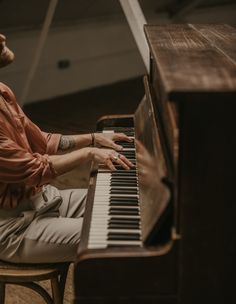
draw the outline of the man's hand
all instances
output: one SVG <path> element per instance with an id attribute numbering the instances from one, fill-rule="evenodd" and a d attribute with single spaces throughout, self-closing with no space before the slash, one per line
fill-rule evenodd
<path id="1" fill-rule="evenodd" d="M 122 151 L 123 147 L 122 146 L 115 143 L 115 141 L 124 141 L 131 142 L 134 140 L 123 133 L 95 133 L 95 141 L 96 145 L 98 145 L 102 147 L 106 147 L 111 148 L 118 151 Z"/>
<path id="2" fill-rule="evenodd" d="M 116 170 L 115 165 L 115 164 L 120 166 L 124 168 L 125 170 L 129 170 L 130 168 L 134 167 L 134 163 L 133 165 L 125 156 L 121 154 L 116 152 L 116 151 L 111 149 L 97 148 L 91 148 L 91 149 L 92 158 L 96 163 L 105 165 L 107 167 L 111 170 L 113 171 Z"/>
<path id="3" fill-rule="evenodd" d="M 87 148 L 77 149 L 71 152 L 60 155 L 50 155 L 49 158 L 51 162 L 56 174 L 60 175 L 70 171 L 78 165 L 85 162 L 93 160 L 96 163 L 104 165 L 111 170 L 116 170 L 115 164 L 120 166 L 127 170 L 135 166 L 123 155 L 119 153 L 112 149 L 99 148 L 93 147 L 85 147 Z"/>

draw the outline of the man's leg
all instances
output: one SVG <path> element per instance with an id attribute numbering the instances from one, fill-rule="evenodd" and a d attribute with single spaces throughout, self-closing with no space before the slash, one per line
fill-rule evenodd
<path id="1" fill-rule="evenodd" d="M 55 187 L 47 186 L 44 191 L 44 195 L 43 195 L 45 202 L 35 203 L 34 208 L 38 209 L 37 215 L 22 234 L 14 235 L 12 236 L 11 245 L 8 249 L 8 261 L 24 263 L 41 263 L 56 262 L 73 261 L 75 258 L 78 245 L 80 240 L 83 218 L 82 218 L 86 197 L 87 190 L 83 189 L 75 189 L 58 191 Z M 56 207 L 48 208 L 55 199 L 59 198 L 60 206 Z M 11 246 L 17 246 L 14 255 L 11 256 Z"/>

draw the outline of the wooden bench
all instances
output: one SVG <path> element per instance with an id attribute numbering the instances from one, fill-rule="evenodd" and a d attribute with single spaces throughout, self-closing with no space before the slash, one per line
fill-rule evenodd
<path id="1" fill-rule="evenodd" d="M 21 285 L 30 288 L 36 292 L 44 299 L 46 303 L 51 304 L 62 304 L 63 302 L 65 284 L 68 270 L 70 263 L 39 264 L 16 264 L 0 261 L 0 304 L 4 304 L 5 298 L 5 290 L 6 284 L 12 284 Z M 42 281 L 44 280 L 50 280 L 51 288 L 52 292 L 52 296 L 40 285 L 36 282 Z"/>

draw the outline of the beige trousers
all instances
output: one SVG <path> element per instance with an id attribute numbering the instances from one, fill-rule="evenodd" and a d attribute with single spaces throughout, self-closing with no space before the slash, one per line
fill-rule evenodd
<path id="1" fill-rule="evenodd" d="M 86 189 L 80 189 L 60 190 L 50 185 L 44 187 L 42 192 L 21 203 L 16 209 L 7 211 L 0 209 L 0 259 L 11 262 L 22 263 L 45 263 L 56 262 L 73 261 L 75 257 L 80 237 L 82 225 L 84 209 L 87 191 Z"/>

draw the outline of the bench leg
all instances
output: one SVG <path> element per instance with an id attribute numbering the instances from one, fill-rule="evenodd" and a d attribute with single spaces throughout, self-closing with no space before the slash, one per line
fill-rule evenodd
<path id="1" fill-rule="evenodd" d="M 60 274 L 59 285 L 60 290 L 62 298 L 62 302 L 63 302 L 64 296 L 65 286 L 68 272 L 70 264 L 71 263 L 67 263 L 62 269 Z"/>
<path id="2" fill-rule="evenodd" d="M 0 304 L 4 304 L 5 302 L 5 283 L 1 282 L 0 283 Z"/>
<path id="3" fill-rule="evenodd" d="M 51 283 L 52 293 L 54 304 L 63 304 L 62 293 L 61 295 L 60 287 L 58 279 L 58 277 L 55 277 L 51 279 Z"/>

